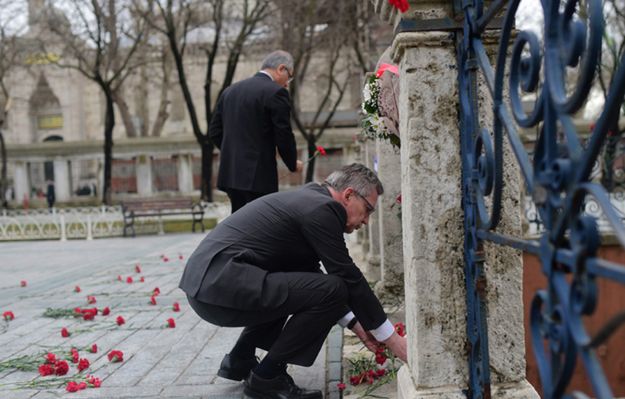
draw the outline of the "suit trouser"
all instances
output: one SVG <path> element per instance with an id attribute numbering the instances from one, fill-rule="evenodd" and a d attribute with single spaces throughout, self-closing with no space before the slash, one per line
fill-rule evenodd
<path id="1" fill-rule="evenodd" d="M 268 356 L 277 361 L 304 366 L 312 365 L 320 350 L 331 328 L 347 311 L 347 289 L 342 279 L 335 276 L 317 273 L 291 272 L 287 273 L 271 273 L 266 277 L 286 279 L 288 286 L 288 295 L 285 302 L 276 307 L 250 310 L 230 308 L 201 302 L 188 296 L 190 305 L 199 316 L 213 324 L 229 327 L 245 327 L 239 339 L 268 351 Z"/>
<path id="2" fill-rule="evenodd" d="M 252 201 L 265 195 L 266 194 L 260 193 L 240 190 L 228 189 L 227 194 L 230 200 L 231 204 L 231 213 L 233 213 L 248 203 Z"/>

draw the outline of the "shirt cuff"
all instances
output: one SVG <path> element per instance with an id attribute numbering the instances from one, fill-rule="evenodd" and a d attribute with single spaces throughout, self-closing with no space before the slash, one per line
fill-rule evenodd
<path id="1" fill-rule="evenodd" d="M 354 313 L 350 311 L 349 313 L 348 313 L 340 319 L 339 318 L 338 323 L 342 328 L 346 327 L 349 322 L 355 317 Z"/>
<path id="2" fill-rule="evenodd" d="M 395 331 L 394 327 L 393 326 L 389 320 L 387 319 L 381 326 L 375 329 L 370 331 L 377 341 L 381 342 L 387 340 Z"/>

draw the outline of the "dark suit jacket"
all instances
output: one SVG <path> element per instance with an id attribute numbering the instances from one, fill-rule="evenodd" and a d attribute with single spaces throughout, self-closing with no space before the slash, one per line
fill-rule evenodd
<path id="1" fill-rule="evenodd" d="M 190 296 L 202 302 L 233 308 L 260 311 L 281 305 L 289 295 L 286 285 L 273 279 L 266 280 L 267 273 L 292 272 L 321 272 L 318 261 L 321 261 L 328 274 L 336 275 L 344 281 L 349 293 L 348 305 L 365 329 L 376 329 L 387 319 L 383 309 L 364 277 L 349 255 L 343 236 L 347 215 L 343 206 L 332 198 L 327 188 L 313 182 L 299 189 L 267 195 L 251 202 L 227 218 L 205 237 L 188 261 L 179 286 Z"/>
<path id="2" fill-rule="evenodd" d="M 278 180 L 276 158 L 276 147 L 285 164 L 291 171 L 295 171 L 297 157 L 295 140 L 290 123 L 290 98 L 287 90 L 271 80 L 269 76 L 259 72 L 251 78 L 235 83 L 224 91 L 218 100 L 209 128 L 209 136 L 221 152 L 217 187 L 224 191 L 231 189 L 261 193 L 269 193 L 278 191 Z"/>

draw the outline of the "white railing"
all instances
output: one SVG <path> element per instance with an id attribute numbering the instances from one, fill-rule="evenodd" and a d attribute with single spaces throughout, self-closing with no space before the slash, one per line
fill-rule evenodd
<path id="1" fill-rule="evenodd" d="M 524 221 L 527 225 L 526 236 L 536 236 L 540 234 L 545 230 L 535 205 L 530 197 L 525 197 L 525 204 Z M 584 207 L 584 213 L 597 218 L 599 230 L 603 235 L 612 233 L 612 229 L 596 201 L 591 197 L 587 197 Z M 625 223 L 625 193 L 620 191 L 610 194 L 610 200 L 613 208 L 620 217 L 622 222 Z"/>
<path id="2" fill-rule="evenodd" d="M 55 239 L 61 240 L 74 239 L 87 239 L 122 236 L 123 232 L 123 216 L 120 206 L 101 206 L 99 207 L 84 207 L 52 209 L 14 210 L 4 210 L 0 212 L 0 241 Z M 204 218 L 216 218 L 219 222 L 229 214 L 229 204 L 217 203 L 205 203 L 204 208 Z M 137 220 L 136 223 L 141 230 L 141 225 L 154 225 L 154 220 L 147 218 L 143 220 Z"/>

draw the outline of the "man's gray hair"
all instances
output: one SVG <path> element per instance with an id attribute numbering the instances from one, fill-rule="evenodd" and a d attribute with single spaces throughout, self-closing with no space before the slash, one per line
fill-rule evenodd
<path id="1" fill-rule="evenodd" d="M 338 191 L 342 191 L 349 187 L 353 188 L 356 192 L 365 197 L 371 194 L 374 189 L 375 189 L 378 195 L 382 195 L 384 191 L 383 186 L 376 174 L 364 165 L 356 163 L 345 166 L 329 175 L 325 182 L 336 190 Z"/>
<path id="2" fill-rule="evenodd" d="M 279 65 L 284 64 L 292 72 L 294 67 L 294 62 L 293 58 L 291 54 L 285 51 L 281 50 L 276 50 L 265 57 L 263 61 L 261 66 L 261 70 L 268 69 L 278 69 Z"/>

